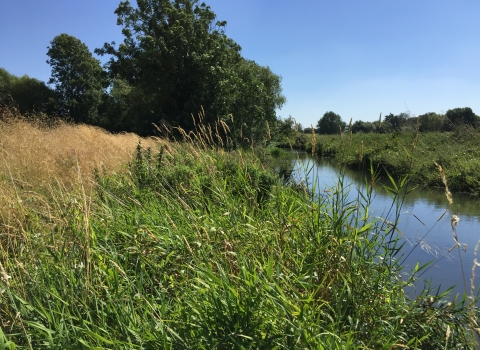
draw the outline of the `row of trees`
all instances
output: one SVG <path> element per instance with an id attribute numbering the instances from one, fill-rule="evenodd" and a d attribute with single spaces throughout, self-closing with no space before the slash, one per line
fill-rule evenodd
<path id="1" fill-rule="evenodd" d="M 230 129 L 246 138 L 254 139 L 264 134 L 268 122 L 273 125 L 277 119 L 276 112 L 285 102 L 281 87 L 281 78 L 269 69 L 241 56 L 241 47 L 225 34 L 226 21 L 216 21 L 216 16 L 209 6 L 198 4 L 198 0 L 136 0 L 136 8 L 127 1 L 121 1 L 116 11 L 118 25 L 122 26 L 123 42 L 117 46 L 114 41 L 94 50 L 97 55 L 110 57 L 107 64 L 103 66 L 80 40 L 67 34 L 60 34 L 51 41 L 47 54 L 52 73 L 49 83 L 53 87 L 53 91 L 44 84 L 39 89 L 44 89 L 48 96 L 44 101 L 55 101 L 47 106 L 39 102 L 34 103 L 37 111 L 46 111 L 54 107 L 59 115 L 70 116 L 74 121 L 102 126 L 113 131 L 133 131 L 143 135 L 152 134 L 155 130 L 152 123 L 161 123 L 190 130 L 195 125 L 192 117 L 202 111 L 207 123 L 221 119 L 229 125 Z M 19 104 L 23 104 L 11 88 L 7 87 L 2 95 L 10 94 Z"/>
<path id="2" fill-rule="evenodd" d="M 0 104 L 10 105 L 13 104 L 17 107 L 22 114 L 35 111 L 47 113 L 52 113 L 56 110 L 56 106 L 54 96 L 54 91 L 42 81 L 29 77 L 26 75 L 19 77 L 11 74 L 4 69 L 0 67 Z"/>
<path id="3" fill-rule="evenodd" d="M 415 117 L 411 117 L 409 113 L 402 113 L 395 115 L 391 113 L 382 119 L 381 115 L 378 121 L 372 122 L 366 122 L 359 120 L 348 126 L 341 116 L 331 111 L 325 113 L 319 121 L 316 126 L 315 132 L 322 134 L 337 134 L 342 131 L 356 133 L 360 132 L 367 133 L 388 133 L 415 130 L 418 124 L 419 131 L 423 132 L 436 131 L 451 131 L 459 127 L 480 128 L 480 117 L 475 114 L 470 107 L 456 108 L 448 110 L 445 114 L 439 114 L 431 112 Z M 309 133 L 313 130 L 305 127 L 304 132 Z"/>

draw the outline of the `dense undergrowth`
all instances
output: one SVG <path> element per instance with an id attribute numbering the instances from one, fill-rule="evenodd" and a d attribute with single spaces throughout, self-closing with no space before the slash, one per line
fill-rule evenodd
<path id="1" fill-rule="evenodd" d="M 79 154 L 74 152 L 72 164 L 58 163 L 76 170 L 76 179 L 67 188 L 56 174 L 31 188 L 3 171 L 2 182 L 13 185 L 12 198 L 2 198 L 11 204 L 3 213 L 0 229 L 0 348 L 19 349 L 392 349 L 396 348 L 431 349 L 475 348 L 475 341 L 470 329 L 475 328 L 478 311 L 468 299 L 447 301 L 444 293 L 425 291 L 415 300 L 408 300 L 402 289 L 414 281 L 414 276 L 406 273 L 399 264 L 400 244 L 393 224 L 370 217 L 371 190 L 353 200 L 347 200 L 349 188 L 340 178 L 337 186 L 318 195 L 279 176 L 269 165 L 269 156 L 260 149 L 226 152 L 191 143 L 170 143 L 159 141 L 151 148 L 143 146 L 150 140 L 142 140 L 125 167 L 110 171 L 103 169 L 87 174 L 78 166 Z M 401 201 L 394 195 L 391 211 L 395 213 Z M 13 169 L 7 163 L 2 169 Z"/>
<path id="2" fill-rule="evenodd" d="M 478 195 L 480 191 L 480 174 L 478 170 L 480 166 L 480 131 L 471 128 L 463 127 L 451 132 L 427 132 L 423 133 L 407 132 L 385 134 L 369 133 L 334 135 L 315 135 L 316 140 L 314 152 L 321 156 L 334 158 L 351 167 L 361 169 L 368 168 L 371 161 L 376 168 L 386 171 L 399 178 L 408 174 L 411 181 L 421 186 L 438 187 L 444 187 L 434 162 L 441 164 L 447 174 L 450 189 L 455 192 L 463 192 Z M 410 160 L 413 142 L 417 139 L 414 153 L 415 161 L 412 166 Z M 310 140 L 309 151 L 313 148 Z"/>

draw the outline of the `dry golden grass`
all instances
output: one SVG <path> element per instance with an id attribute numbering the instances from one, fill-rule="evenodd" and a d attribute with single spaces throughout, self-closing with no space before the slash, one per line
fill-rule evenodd
<path id="1" fill-rule="evenodd" d="M 78 176 L 81 172 L 83 180 L 90 179 L 94 169 L 110 172 L 120 170 L 122 165 L 131 159 L 140 138 L 134 134 L 128 134 L 112 135 L 99 128 L 85 125 L 71 125 L 63 123 L 52 129 L 44 129 L 20 119 L 0 122 L 0 169 L 3 181 L 12 184 L 12 180 L 19 185 L 34 186 L 44 186 L 53 179 L 69 187 L 79 182 Z M 152 139 L 140 139 L 143 147 L 154 147 L 159 143 Z"/>
<path id="2" fill-rule="evenodd" d="M 88 195 L 94 184 L 94 172 L 96 168 L 103 174 L 123 171 L 127 162 L 134 156 L 136 146 L 140 140 L 143 147 L 151 147 L 155 149 L 161 141 L 151 138 L 143 138 L 131 133 L 113 135 L 99 128 L 85 125 L 74 125 L 58 121 L 47 127 L 46 122 L 38 119 L 25 119 L 13 110 L 5 108 L 0 110 L 0 233 L 8 235 L 13 231 L 21 231 L 26 219 L 26 214 L 30 209 L 52 218 L 51 207 L 56 201 L 61 205 L 58 195 L 73 193 L 77 191 Z"/>

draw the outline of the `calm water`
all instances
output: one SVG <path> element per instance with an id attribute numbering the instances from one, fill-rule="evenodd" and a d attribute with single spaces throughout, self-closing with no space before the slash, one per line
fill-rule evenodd
<path id="1" fill-rule="evenodd" d="M 460 221 L 457 227 L 458 240 L 462 245 L 466 244 L 466 250 L 461 252 L 467 287 L 469 296 L 475 247 L 480 240 L 480 199 L 466 195 L 453 193 L 453 204 L 450 211 L 445 212 L 448 206 L 444 191 L 440 189 L 417 188 L 405 197 L 400 216 L 399 229 L 406 239 L 405 252 L 413 251 L 404 265 L 407 271 L 411 270 L 418 261 L 421 265 L 433 260 L 433 266 L 421 275 L 422 279 L 432 281 L 432 287 L 440 286 L 442 291 L 452 286 L 456 285 L 451 295 L 464 292 L 464 286 L 458 249 L 449 250 L 455 245 L 450 222 L 452 213 L 460 217 Z M 291 152 L 282 159 L 294 161 L 295 167 L 294 178 L 298 181 L 307 181 L 310 185 L 315 179 L 319 192 L 336 185 L 341 169 L 325 159 L 313 158 L 308 153 L 301 153 Z M 392 200 L 381 185 L 376 185 L 374 192 L 375 197 L 371 206 L 374 216 L 385 217 L 392 204 Z M 347 169 L 344 172 L 344 184 L 350 184 L 350 196 L 356 199 L 358 191 L 365 191 L 365 176 L 360 172 Z M 420 293 L 424 283 L 419 283 L 407 293 L 413 296 Z M 476 290 L 480 285 L 480 267 L 476 269 L 475 284 Z M 417 242 L 421 242 L 414 250 L 413 247 Z M 476 256 L 480 262 L 480 250 Z"/>

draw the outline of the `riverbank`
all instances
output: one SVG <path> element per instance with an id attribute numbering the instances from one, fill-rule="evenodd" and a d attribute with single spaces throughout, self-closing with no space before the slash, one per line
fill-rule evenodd
<path id="1" fill-rule="evenodd" d="M 404 287 L 414 282 L 414 276 L 401 278 L 395 230 L 384 222 L 369 216 L 370 194 L 353 202 L 348 200 L 341 182 L 318 197 L 300 187 L 286 185 L 269 165 L 269 156 L 263 150 L 224 152 L 206 144 L 172 143 L 160 140 L 142 139 L 136 148 L 131 142 L 133 135 L 112 136 L 98 129 L 84 126 L 58 125 L 53 129 L 37 128 L 20 121 L 0 126 L 1 164 L 0 271 L 0 348 L 42 349 L 89 348 L 123 349 L 198 348 L 305 348 L 346 349 L 400 348 L 425 349 L 456 348 L 476 349 L 475 339 L 467 327 L 477 328 L 478 310 L 467 300 L 447 300 L 435 291 L 426 291 L 413 301 L 404 296 Z M 116 156 L 125 160 L 106 164 L 106 159 Z M 102 143 L 101 154 L 94 153 Z"/>
<path id="2" fill-rule="evenodd" d="M 315 140 L 312 144 L 312 135 L 309 135 L 308 151 L 311 152 L 314 144 L 314 153 L 320 156 L 332 158 L 337 162 L 361 170 L 370 169 L 370 164 L 381 172 L 387 172 L 396 178 L 400 178 L 408 174 L 412 182 L 421 186 L 436 187 L 444 187 L 443 182 L 435 162 L 442 166 L 445 172 L 449 187 L 452 192 L 462 192 L 476 195 L 480 194 L 480 131 L 465 128 L 452 132 L 444 132 L 418 133 L 408 132 L 388 134 L 367 134 L 361 133 L 351 135 L 347 133 L 340 135 L 315 135 Z"/>

